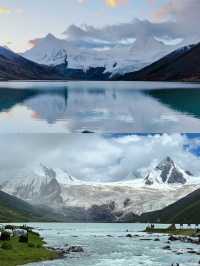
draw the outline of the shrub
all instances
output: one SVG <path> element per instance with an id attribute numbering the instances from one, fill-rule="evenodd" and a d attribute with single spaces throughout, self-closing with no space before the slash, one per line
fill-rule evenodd
<path id="1" fill-rule="evenodd" d="M 20 236 L 19 238 L 19 242 L 24 243 L 28 243 L 28 235 L 24 236 Z"/>
<path id="2" fill-rule="evenodd" d="M 7 242 L 4 242 L 1 246 L 2 249 L 7 250 L 11 250 L 12 248 L 12 247 L 11 243 Z"/>
<path id="3" fill-rule="evenodd" d="M 35 248 L 35 244 L 31 242 L 29 244 L 28 242 L 28 247 L 33 248 Z"/>
<path id="4" fill-rule="evenodd" d="M 2 241 L 9 241 L 11 238 L 10 233 L 5 231 L 4 230 L 1 234 L 0 239 Z"/>
<path id="5" fill-rule="evenodd" d="M 6 225 L 5 228 L 6 229 L 14 230 L 15 228 L 15 226 L 11 225 Z"/>

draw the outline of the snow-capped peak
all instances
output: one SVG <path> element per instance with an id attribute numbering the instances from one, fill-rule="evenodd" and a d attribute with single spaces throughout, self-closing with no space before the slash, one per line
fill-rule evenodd
<path id="1" fill-rule="evenodd" d="M 182 184 L 182 185 L 186 184 L 192 175 L 189 171 L 185 171 L 175 164 L 174 161 L 169 157 L 167 157 L 159 163 L 146 177 L 145 179 L 145 183 L 146 185 L 163 184 Z"/>
<path id="2" fill-rule="evenodd" d="M 167 45 L 159 41 L 153 36 L 146 36 L 142 33 L 136 38 L 131 38 L 132 41 L 129 40 L 116 42 L 102 42 L 102 40 L 87 39 L 60 39 L 51 34 L 49 34 L 43 38 L 31 41 L 34 46 L 23 54 L 24 57 L 41 64 L 54 65 L 64 64 L 66 56 L 68 56 L 68 67 L 72 69 L 79 69 L 86 70 L 92 67 L 105 67 L 105 71 L 113 74 L 130 72 L 141 69 L 143 67 L 157 60 L 180 47 L 177 45 Z"/>
<path id="3" fill-rule="evenodd" d="M 16 196 L 23 199 L 33 199 L 37 200 L 38 195 L 42 193 L 52 194 L 56 192 L 61 189 L 61 187 L 80 184 L 82 182 L 68 174 L 65 170 L 59 169 L 53 169 L 46 166 L 41 163 L 39 168 L 33 171 L 29 170 L 17 174 L 17 177 L 9 181 L 5 182 L 1 185 L 2 190 L 8 193 Z M 51 190 L 51 193 L 48 191 Z"/>

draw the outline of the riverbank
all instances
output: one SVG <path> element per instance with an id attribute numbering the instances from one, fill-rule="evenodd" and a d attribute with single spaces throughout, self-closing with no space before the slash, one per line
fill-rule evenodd
<path id="1" fill-rule="evenodd" d="M 154 229 L 148 228 L 143 231 L 147 233 L 158 234 L 162 234 L 173 235 L 190 236 L 195 236 L 196 234 L 196 230 L 194 229 L 177 229 L 173 230 L 166 228 L 167 229 L 156 228 Z"/>
<path id="2" fill-rule="evenodd" d="M 147 226 L 145 230 L 144 231 L 145 233 L 156 234 L 176 235 L 182 236 L 195 237 L 199 237 L 200 235 L 200 230 L 196 228 L 185 228 L 183 227 L 177 228 L 176 225 L 172 225 L 166 228 L 157 228 L 153 225 L 154 226 Z"/>
<path id="3" fill-rule="evenodd" d="M 16 236 L 11 238 L 9 241 L 4 241 L 0 240 L 0 265 L 3 266 L 12 266 L 23 265 L 28 263 L 44 261 L 57 259 L 62 256 L 61 255 L 60 253 L 54 250 L 52 250 L 44 246 L 45 242 L 44 241 L 40 236 L 39 234 L 32 231 L 28 233 L 28 241 L 27 243 L 23 243 L 19 242 L 19 237 Z"/>

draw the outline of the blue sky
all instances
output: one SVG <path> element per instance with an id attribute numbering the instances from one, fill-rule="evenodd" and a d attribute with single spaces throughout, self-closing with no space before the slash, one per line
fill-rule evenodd
<path id="1" fill-rule="evenodd" d="M 134 18 L 147 19 L 151 19 L 153 14 L 170 0 L 90 0 L 61 0 L 57 1 L 41 0 L 43 1 L 35 0 L 0 0 L 0 24 L 4 26 L 0 28 L 1 38 L 1 44 L 9 43 L 15 50 L 20 50 L 25 48 L 28 40 L 44 36 L 49 32 L 50 32 L 60 37 L 62 33 L 69 25 L 73 24 L 77 25 L 88 24 L 93 26 L 102 27 L 109 24 L 117 24 L 130 21 Z M 118 2 L 115 7 L 108 6 L 108 1 L 114 2 Z"/>

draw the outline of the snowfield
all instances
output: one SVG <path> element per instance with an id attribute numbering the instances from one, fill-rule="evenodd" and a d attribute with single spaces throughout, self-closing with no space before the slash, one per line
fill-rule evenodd
<path id="1" fill-rule="evenodd" d="M 40 164 L 40 168 L 36 171 L 31 173 L 23 173 L 10 182 L 8 181 L 3 183 L 2 186 L 3 191 L 16 196 L 33 204 L 42 204 L 53 208 L 59 211 L 66 207 L 79 207 L 88 209 L 95 205 L 99 206 L 105 204 L 115 203 L 115 211 L 121 211 L 125 214 L 131 212 L 138 214 L 145 212 L 157 210 L 161 209 L 187 195 L 200 187 L 200 183 L 196 182 L 197 178 L 193 177 L 191 173 L 182 169 L 175 164 L 171 158 L 167 157 L 155 168 L 149 173 L 148 178 L 150 178 L 151 183 L 147 182 L 147 178 L 136 178 L 129 180 L 118 182 L 103 183 L 82 181 L 70 175 L 66 171 L 59 169 L 52 169 Z"/>

